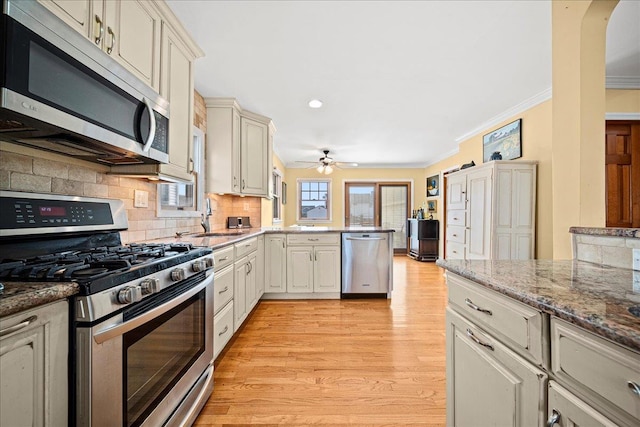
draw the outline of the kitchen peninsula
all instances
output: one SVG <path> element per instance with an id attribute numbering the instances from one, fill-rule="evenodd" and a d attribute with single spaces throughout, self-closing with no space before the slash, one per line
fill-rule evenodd
<path id="1" fill-rule="evenodd" d="M 447 315 L 447 425 L 465 425 L 471 417 L 501 424 L 506 419 L 517 420 L 516 425 L 540 425 L 545 421 L 552 425 L 561 419 L 589 425 L 613 423 L 620 425 L 638 425 L 640 416 L 640 272 L 618 266 L 605 265 L 607 252 L 612 248 L 630 255 L 640 242 L 636 229 L 571 229 L 575 248 L 589 241 L 594 247 L 574 250 L 578 257 L 572 260 L 439 260 L 437 264 L 446 269 L 449 292 Z M 594 254 L 599 254 L 598 263 L 585 261 L 579 250 L 595 259 Z M 619 252 L 617 259 L 629 259 Z"/>

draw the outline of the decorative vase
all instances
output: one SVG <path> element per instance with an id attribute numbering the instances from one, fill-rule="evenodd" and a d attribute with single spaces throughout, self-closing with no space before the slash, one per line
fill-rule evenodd
<path id="1" fill-rule="evenodd" d="M 502 156 L 500 152 L 498 151 L 496 151 L 491 155 L 490 160 L 502 160 Z"/>

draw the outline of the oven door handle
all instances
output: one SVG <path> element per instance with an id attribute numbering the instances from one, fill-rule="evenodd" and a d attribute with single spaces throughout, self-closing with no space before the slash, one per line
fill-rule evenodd
<path id="1" fill-rule="evenodd" d="M 213 282 L 214 275 L 210 274 L 206 279 L 196 286 L 178 297 L 169 301 L 130 320 L 120 324 L 111 326 L 96 332 L 93 337 L 97 344 L 101 344 L 109 340 L 122 335 L 138 327 L 152 319 L 157 317 L 174 308 L 200 292 Z"/>

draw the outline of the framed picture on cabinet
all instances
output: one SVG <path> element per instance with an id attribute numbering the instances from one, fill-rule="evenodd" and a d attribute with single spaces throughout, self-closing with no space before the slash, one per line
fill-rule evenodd
<path id="1" fill-rule="evenodd" d="M 521 129 L 522 119 L 518 119 L 490 133 L 483 136 L 483 159 L 485 163 L 492 160 L 510 160 L 522 157 L 522 144 Z"/>
<path id="2" fill-rule="evenodd" d="M 439 194 L 439 175 L 433 175 L 435 176 L 431 176 L 426 179 L 427 197 L 438 196 Z"/>

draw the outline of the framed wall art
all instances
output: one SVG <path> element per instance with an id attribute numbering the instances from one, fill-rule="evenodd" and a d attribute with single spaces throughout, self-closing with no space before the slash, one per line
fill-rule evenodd
<path id="1" fill-rule="evenodd" d="M 439 175 L 433 175 L 435 176 L 431 176 L 426 179 L 427 197 L 436 196 L 440 195 L 439 194 Z"/>
<path id="2" fill-rule="evenodd" d="M 522 157 L 522 146 L 521 129 L 522 119 L 518 119 L 490 133 L 483 136 L 483 159 L 485 163 L 492 160 L 510 160 Z"/>
<path id="3" fill-rule="evenodd" d="M 437 210 L 437 200 L 428 200 L 427 203 L 427 208 L 428 212 L 435 213 Z"/>

